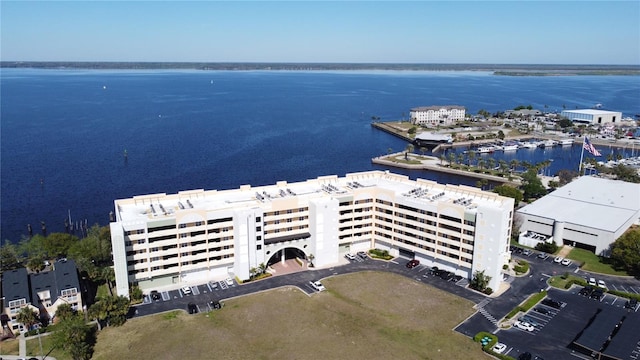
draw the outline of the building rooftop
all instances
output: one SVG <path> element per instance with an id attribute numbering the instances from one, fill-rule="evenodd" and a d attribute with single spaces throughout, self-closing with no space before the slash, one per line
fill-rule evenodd
<path id="1" fill-rule="evenodd" d="M 29 291 L 28 274 L 26 268 L 19 268 L 12 270 L 4 271 L 2 275 L 2 280 L 3 294 L 5 298 L 4 304 L 7 306 L 9 302 L 21 299 L 25 299 L 27 303 L 31 302 L 30 292 Z"/>
<path id="2" fill-rule="evenodd" d="M 571 223 L 612 232 L 616 231 L 640 210 L 640 184 L 588 176 L 583 176 L 518 210 L 519 213 L 554 219 L 557 221 Z"/>
<path id="3" fill-rule="evenodd" d="M 495 206 L 513 200 L 493 193 L 462 185 L 444 185 L 428 180 L 410 180 L 407 176 L 381 171 L 370 171 L 358 173 L 348 174 L 344 177 L 332 175 L 295 183 L 279 182 L 273 185 L 253 187 L 247 184 L 236 189 L 226 190 L 191 190 L 169 195 L 163 193 L 139 196 L 115 201 L 117 220 L 123 222 L 124 229 L 132 229 L 137 224 L 144 224 L 149 221 L 174 218 L 181 212 L 185 214 L 190 211 L 217 210 L 261 207 L 268 210 L 274 202 L 285 201 L 293 197 L 302 202 L 322 198 L 344 198 L 353 196 L 372 187 L 395 193 L 396 197 L 404 197 L 419 202 L 447 202 L 465 207 L 471 212 L 480 204 Z"/>
<path id="4" fill-rule="evenodd" d="M 39 292 L 49 290 L 52 301 L 54 301 L 61 295 L 62 290 L 73 288 L 80 290 L 76 265 L 73 260 L 55 261 L 53 270 L 30 275 L 32 293 L 35 299 L 38 293 Z"/>
<path id="5" fill-rule="evenodd" d="M 577 113 L 594 115 L 609 114 L 619 114 L 620 112 L 611 111 L 596 109 L 577 109 L 573 110 L 564 110 L 561 112 Z"/>
<path id="6" fill-rule="evenodd" d="M 437 105 L 434 105 L 430 106 L 424 106 L 412 108 L 411 111 L 421 111 L 434 110 L 438 111 L 442 109 L 453 109 L 464 110 L 465 108 L 464 106 L 454 105 L 443 105 L 441 106 Z"/>

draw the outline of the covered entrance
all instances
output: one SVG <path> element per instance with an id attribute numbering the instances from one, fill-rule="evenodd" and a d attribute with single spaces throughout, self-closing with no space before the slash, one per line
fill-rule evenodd
<path id="1" fill-rule="evenodd" d="M 268 259 L 267 266 L 275 276 L 295 272 L 307 270 L 309 266 L 309 260 L 304 252 L 297 248 L 290 247 L 279 250 Z"/>

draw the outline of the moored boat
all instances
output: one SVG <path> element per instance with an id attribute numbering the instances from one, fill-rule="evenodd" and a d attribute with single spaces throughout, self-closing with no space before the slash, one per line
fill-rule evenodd
<path id="1" fill-rule="evenodd" d="M 574 143 L 574 139 L 572 138 L 568 138 L 564 139 L 561 139 L 559 143 L 562 146 L 572 145 Z"/>

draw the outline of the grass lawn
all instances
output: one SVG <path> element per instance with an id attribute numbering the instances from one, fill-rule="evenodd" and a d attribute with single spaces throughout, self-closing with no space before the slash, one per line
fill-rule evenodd
<path id="1" fill-rule="evenodd" d="M 567 257 L 577 262 L 584 263 L 581 268 L 583 270 L 597 273 L 613 275 L 629 275 L 623 271 L 618 271 L 614 269 L 611 265 L 603 261 L 607 261 L 607 258 L 602 258 L 587 250 L 577 248 L 573 248 Z"/>
<path id="2" fill-rule="evenodd" d="M 566 289 L 566 285 L 571 281 L 579 281 L 584 282 L 585 280 L 583 278 L 570 274 L 564 279 L 563 280 L 562 275 L 559 275 L 551 277 L 548 282 L 551 286 L 561 289 Z"/>
<path id="3" fill-rule="evenodd" d="M 0 350 L 0 354 L 7 355 L 19 355 L 19 342 L 17 338 L 12 340 L 7 340 L 1 343 Z M 35 337 L 31 337 L 26 340 L 27 350 L 27 358 L 35 356 L 40 356 L 41 353 L 39 340 Z M 42 342 L 42 353 L 46 354 L 50 351 L 52 347 L 50 339 L 50 336 L 44 336 L 41 338 Z M 59 360 L 71 360 L 71 358 L 61 350 L 54 349 L 49 355 Z"/>
<path id="4" fill-rule="evenodd" d="M 414 359 L 478 359 L 484 357 L 480 345 L 451 329 L 474 312 L 472 302 L 404 277 L 386 272 L 363 272 L 324 279 L 323 283 L 329 290 L 309 296 L 292 287 L 282 288 L 226 301 L 222 310 L 208 314 L 187 315 L 183 310 L 131 320 L 121 327 L 104 329 L 98 336 L 94 359 L 119 359 L 134 358 L 143 354 L 144 358 L 179 359 L 195 358 L 236 359 L 368 359 L 391 358 Z"/>

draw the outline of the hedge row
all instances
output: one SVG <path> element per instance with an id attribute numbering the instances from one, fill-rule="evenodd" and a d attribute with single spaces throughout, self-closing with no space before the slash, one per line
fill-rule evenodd
<path id="1" fill-rule="evenodd" d="M 516 315 L 519 312 L 526 312 L 541 301 L 547 294 L 546 289 L 540 292 L 532 295 L 523 303 L 515 308 L 504 317 L 507 319 L 509 319 Z"/>

